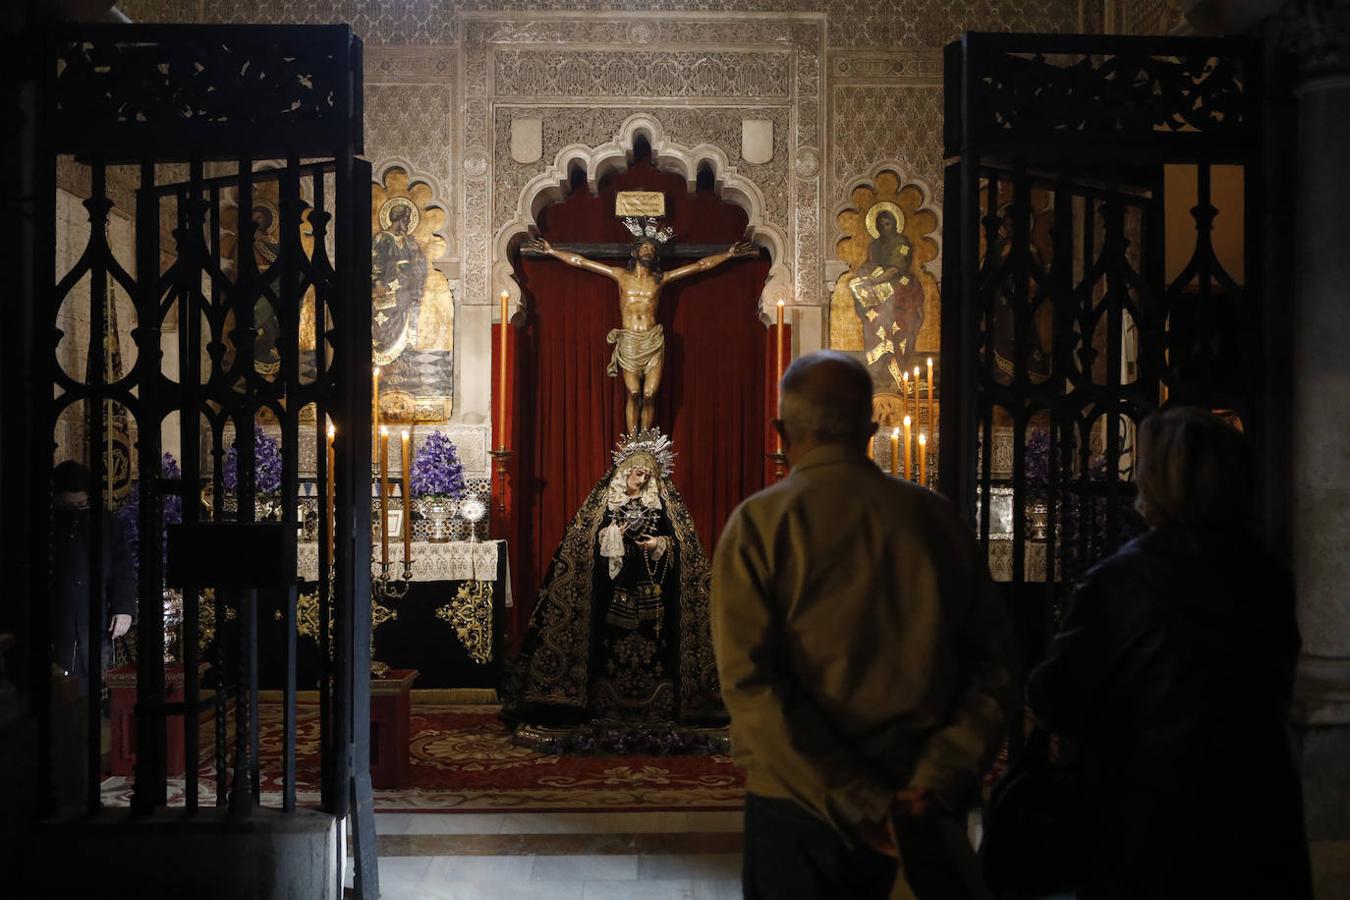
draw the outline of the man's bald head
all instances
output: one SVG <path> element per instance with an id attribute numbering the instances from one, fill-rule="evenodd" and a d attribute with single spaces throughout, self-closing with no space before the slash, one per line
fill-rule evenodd
<path id="1" fill-rule="evenodd" d="M 780 396 L 780 416 L 790 443 L 863 443 L 875 429 L 872 422 L 872 380 L 866 368 L 855 357 L 836 351 L 825 350 L 807 354 L 793 361 L 782 378 Z"/>

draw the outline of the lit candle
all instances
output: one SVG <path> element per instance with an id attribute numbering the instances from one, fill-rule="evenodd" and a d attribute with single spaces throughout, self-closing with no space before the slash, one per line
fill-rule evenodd
<path id="1" fill-rule="evenodd" d="M 895 428 L 892 433 L 890 443 L 891 447 L 890 468 L 890 474 L 895 475 L 899 475 L 899 429 Z"/>
<path id="2" fill-rule="evenodd" d="M 928 422 L 929 430 L 933 430 L 936 435 L 937 423 L 934 417 L 934 391 L 933 368 L 933 361 L 932 357 L 927 357 L 927 381 L 928 403 Z"/>
<path id="3" fill-rule="evenodd" d="M 903 371 L 901 378 L 901 385 L 902 413 L 908 416 L 909 410 L 909 371 Z"/>
<path id="4" fill-rule="evenodd" d="M 372 440 L 373 444 L 372 451 L 377 442 L 380 423 L 379 398 L 379 386 L 380 368 L 376 365 L 372 370 Z"/>
<path id="5" fill-rule="evenodd" d="M 906 415 L 902 421 L 904 432 L 903 465 L 904 475 L 905 479 L 911 479 L 911 451 L 912 447 L 911 438 L 911 427 L 912 421 L 910 416 Z"/>
<path id="6" fill-rule="evenodd" d="M 867 454 L 869 460 L 875 460 L 875 444 L 876 436 L 874 432 L 868 439 Z"/>
<path id="7" fill-rule="evenodd" d="M 781 401 L 781 380 L 783 375 L 785 350 L 784 345 L 784 301 L 780 298 L 776 304 L 776 358 L 775 381 L 775 393 L 776 407 Z M 776 438 L 776 450 L 780 455 L 783 451 L 781 433 Z"/>
<path id="8" fill-rule="evenodd" d="M 507 331 L 509 315 L 509 305 L 510 295 L 508 291 L 503 290 L 500 294 L 501 309 L 500 316 L 499 351 L 499 397 L 498 420 L 498 448 L 504 450 L 506 446 L 507 388 Z"/>
<path id="9" fill-rule="evenodd" d="M 927 440 L 926 433 L 921 431 L 918 436 L 918 462 L 919 484 L 926 486 L 926 450 Z"/>
<path id="10" fill-rule="evenodd" d="M 327 501 L 326 514 L 328 526 L 328 560 L 330 567 L 334 564 L 335 526 L 335 427 L 329 423 L 327 430 Z"/>
<path id="11" fill-rule="evenodd" d="M 411 562 L 412 510 L 412 501 L 410 472 L 411 468 L 410 451 L 410 434 L 409 430 L 402 430 L 401 435 L 402 488 L 403 502 L 402 528 L 403 534 L 404 563 Z"/>
<path id="12" fill-rule="evenodd" d="M 380 481 L 381 537 L 381 563 L 386 566 L 389 562 L 388 552 L 389 546 L 388 522 L 389 504 L 388 455 L 388 445 L 389 433 L 387 427 L 381 427 L 379 438 Z"/>

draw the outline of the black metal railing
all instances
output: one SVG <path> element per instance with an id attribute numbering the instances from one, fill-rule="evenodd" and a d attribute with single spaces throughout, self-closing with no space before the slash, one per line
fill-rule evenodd
<path id="1" fill-rule="evenodd" d="M 296 582 L 293 527 L 302 483 L 314 485 L 320 508 L 320 783 L 321 807 L 341 818 L 355 813 L 359 882 L 368 897 L 377 893 L 369 778 L 370 432 L 369 165 L 362 160 L 362 46 L 347 27 L 85 26 L 54 31 L 47 44 L 40 100 L 39 197 L 55 198 L 58 160 L 88 172 L 88 243 L 68 271 L 57 271 L 55 208 L 38 204 L 38 246 L 47 248 L 48 287 L 39 293 L 39 327 L 57 338 L 38 355 L 38 419 L 65 453 L 86 459 L 93 474 L 92 509 L 108 506 L 109 409 L 123 411 L 136 448 L 134 526 L 140 536 L 136 628 L 136 757 L 132 808 L 146 815 L 169 803 L 167 722 L 181 716 L 185 765 L 181 803 L 191 813 L 201 806 L 199 713 L 214 708 L 215 805 L 245 815 L 260 803 L 257 589 L 285 591 L 286 659 L 278 808 L 296 809 Z M 59 323 L 88 317 L 87 359 L 102 359 L 111 289 L 132 299 L 136 362 L 120 375 L 94 364 L 83 379 L 70 376 L 58 355 Z M 103 644 L 89 642 L 85 807 L 91 815 L 101 808 Z M 181 593 L 182 700 L 168 701 L 164 658 L 166 597 L 176 602 Z M 128 194 L 134 261 L 129 267 L 108 240 L 108 222 Z M 43 496 L 34 500 L 33 558 L 49 559 L 50 506 Z M 168 550 L 171 583 L 159 550 L 170 499 L 181 507 L 181 531 Z M 30 602 L 35 646 L 45 646 L 48 593 L 40 584 Z M 87 596 L 90 636 L 106 630 L 104 599 L 95 576 Z M 91 515 L 90 573 L 104 571 L 103 518 Z M 165 473 L 162 431 L 174 415 L 180 475 Z M 53 460 L 45 451 L 32 464 L 34 482 L 48 484 Z M 170 325 L 176 329 L 176 365 L 162 350 Z M 37 708 L 46 709 L 47 678 L 34 678 Z M 231 743 L 225 723 L 233 702 L 236 730 Z M 337 432 L 330 455 L 323 432 L 330 422 Z M 227 791 L 227 764 L 232 758 L 235 776 Z M 42 729 L 51 744 L 49 711 Z"/>
<path id="2" fill-rule="evenodd" d="M 1231 412 L 1252 433 L 1262 428 L 1256 224 L 1260 221 L 1260 57 L 1257 44 L 1241 39 L 971 34 L 947 47 L 945 144 L 947 156 L 943 332 L 948 398 L 941 421 L 942 488 L 974 522 L 1007 594 L 1033 662 L 1055 625 L 1066 582 L 1141 527 L 1132 511 L 1135 427 L 1163 403 L 1190 403 Z M 1247 223 L 1238 254 L 1245 263 L 1245 280 L 1228 273 L 1212 239 L 1218 203 Z M 1196 183 L 1188 218 L 1169 216 L 1169 174 L 1184 170 Z M 1218 166 L 1236 167 L 1239 186 L 1220 200 L 1211 187 Z M 1187 260 L 1178 273 L 1168 274 L 1168 256 Z"/>

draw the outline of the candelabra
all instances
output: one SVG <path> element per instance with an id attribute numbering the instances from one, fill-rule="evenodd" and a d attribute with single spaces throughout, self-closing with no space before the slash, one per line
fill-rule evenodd
<path id="1" fill-rule="evenodd" d="M 391 562 L 380 562 L 380 574 L 375 576 L 372 580 L 372 588 L 377 597 L 394 600 L 402 599 L 408 592 L 412 579 L 412 566 L 413 560 L 409 559 L 401 561 L 401 578 L 395 578 L 391 576 L 391 570 L 396 565 Z"/>

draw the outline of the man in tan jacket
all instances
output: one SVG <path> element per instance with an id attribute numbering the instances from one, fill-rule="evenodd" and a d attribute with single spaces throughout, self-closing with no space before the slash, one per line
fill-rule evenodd
<path id="1" fill-rule="evenodd" d="M 791 468 L 789 477 L 743 502 L 729 520 L 715 553 L 712 592 L 713 637 L 735 759 L 747 772 L 743 881 L 748 900 L 885 896 L 981 897 L 978 877 L 957 858 L 970 855 L 955 816 L 966 809 L 1021 700 L 1012 635 L 979 547 L 948 501 L 922 487 L 884 474 L 865 455 L 873 431 L 870 377 L 862 364 L 846 354 L 824 351 L 796 359 L 782 379 L 779 428 Z"/>

